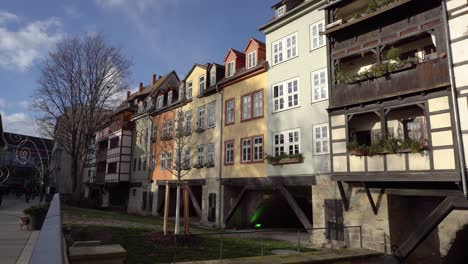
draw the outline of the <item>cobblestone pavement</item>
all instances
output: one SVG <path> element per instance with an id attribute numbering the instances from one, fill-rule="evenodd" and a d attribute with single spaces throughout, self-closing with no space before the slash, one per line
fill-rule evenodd
<path id="1" fill-rule="evenodd" d="M 32 252 L 33 245 L 31 244 L 35 241 L 30 241 L 27 248 L 26 246 L 30 238 L 35 239 L 37 238 L 37 231 L 20 230 L 20 219 L 23 215 L 23 210 L 31 205 L 38 204 L 38 198 L 29 202 L 31 203 L 25 203 L 24 196 L 17 198 L 11 194 L 8 196 L 3 196 L 3 200 L 0 209 L 0 264 L 28 263 L 29 257 Z"/>

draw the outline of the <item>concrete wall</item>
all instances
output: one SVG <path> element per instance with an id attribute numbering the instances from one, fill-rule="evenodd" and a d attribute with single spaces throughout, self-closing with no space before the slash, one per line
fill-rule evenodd
<path id="1" fill-rule="evenodd" d="M 283 176 L 306 175 L 325 173 L 330 171 L 329 155 L 314 155 L 313 125 L 328 124 L 328 114 L 326 110 L 328 106 L 328 100 L 313 102 L 311 76 L 313 72 L 327 67 L 326 46 L 316 49 L 311 49 L 310 26 L 324 19 L 324 10 L 318 11 L 319 5 L 312 5 L 283 21 L 264 30 L 266 37 L 266 54 L 270 67 L 267 75 L 268 81 L 265 110 L 268 123 L 269 140 L 265 142 L 265 152 L 269 154 L 273 153 L 272 133 L 292 129 L 300 128 L 300 150 L 305 158 L 303 163 L 291 165 L 275 166 L 268 165 L 267 170 L 269 176 L 285 175 Z M 273 85 L 297 77 L 299 82 L 299 106 L 291 109 L 273 113 L 273 97 L 272 93 Z M 297 33 L 297 48 L 298 56 L 273 66 L 272 49 L 272 43 L 293 33 Z"/>

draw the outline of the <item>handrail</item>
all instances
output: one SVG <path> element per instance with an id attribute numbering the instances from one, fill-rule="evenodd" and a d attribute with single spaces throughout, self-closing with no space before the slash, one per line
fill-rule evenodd
<path id="1" fill-rule="evenodd" d="M 29 263 L 32 264 L 61 264 L 66 262 L 64 260 L 65 256 L 63 244 L 61 211 L 60 198 L 58 193 L 54 195 L 52 200 L 44 222 L 32 253 Z"/>

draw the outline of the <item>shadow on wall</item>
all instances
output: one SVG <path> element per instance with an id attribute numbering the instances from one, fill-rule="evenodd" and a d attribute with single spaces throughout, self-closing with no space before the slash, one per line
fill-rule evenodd
<path id="1" fill-rule="evenodd" d="M 468 253 L 467 249 L 468 241 L 468 225 L 465 225 L 463 228 L 458 231 L 457 232 L 455 238 L 452 240 L 450 249 L 447 254 L 443 259 L 442 263 L 447 264 L 452 264 L 465 263 L 468 259 Z"/>

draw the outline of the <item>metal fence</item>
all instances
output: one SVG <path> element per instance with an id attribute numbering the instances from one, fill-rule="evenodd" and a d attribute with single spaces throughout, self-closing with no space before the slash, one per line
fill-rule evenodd
<path id="1" fill-rule="evenodd" d="M 169 235 L 165 236 L 159 233 L 141 236 L 126 236 L 121 243 L 127 249 L 128 253 L 127 259 L 128 263 L 159 263 L 172 263 L 188 261 L 207 260 L 220 260 L 234 258 L 249 257 L 271 255 L 277 253 L 296 253 L 309 252 L 317 250 L 317 243 L 314 243 L 316 250 L 314 248 L 311 240 L 318 236 L 318 240 L 322 240 L 326 241 L 328 247 L 334 248 L 349 247 L 353 240 L 352 235 L 357 234 L 359 239 L 355 241 L 354 247 L 362 247 L 362 230 L 361 226 L 334 226 L 333 229 L 341 228 L 346 230 L 342 241 L 328 240 L 326 238 L 327 233 L 340 231 L 330 231 L 330 227 L 307 229 L 295 229 L 240 231 L 222 232 L 193 233 L 187 236 L 181 235 Z M 141 255 L 145 255 L 146 259 L 140 259 Z"/>

